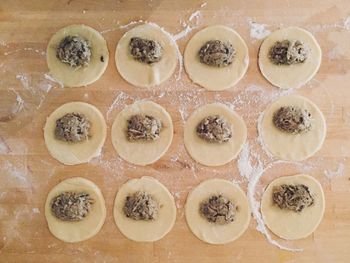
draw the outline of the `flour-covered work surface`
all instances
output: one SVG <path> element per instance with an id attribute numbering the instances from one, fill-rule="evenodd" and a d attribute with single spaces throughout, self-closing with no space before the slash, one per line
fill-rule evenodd
<path id="1" fill-rule="evenodd" d="M 350 105 L 348 84 L 350 80 L 350 4 L 346 1 L 269 1 L 261 5 L 260 1 L 102 1 L 6 1 L 0 2 L 0 262 L 316 262 L 350 262 L 350 209 L 348 203 L 350 192 Z"/>

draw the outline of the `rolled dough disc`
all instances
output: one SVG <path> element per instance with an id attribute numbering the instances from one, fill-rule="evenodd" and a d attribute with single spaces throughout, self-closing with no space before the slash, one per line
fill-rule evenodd
<path id="1" fill-rule="evenodd" d="M 316 105 L 305 97 L 294 95 L 280 97 L 277 101 L 273 102 L 265 112 L 262 121 L 259 125 L 259 132 L 262 137 L 263 142 L 269 152 L 276 157 L 283 160 L 302 161 L 312 156 L 321 148 L 326 136 L 326 125 L 324 117 L 322 113 Z M 312 117 L 312 129 L 306 133 L 298 134 L 290 134 L 282 131 L 275 127 L 273 120 L 273 115 L 281 106 L 298 106 L 309 111 Z"/>
<path id="2" fill-rule="evenodd" d="M 207 166 L 218 166 L 226 164 L 235 158 L 240 152 L 247 137 L 247 128 L 242 118 L 223 104 L 219 103 L 211 103 L 203 106 L 194 111 L 186 122 L 184 129 L 184 141 L 186 149 L 190 156 L 196 161 Z M 231 124 L 233 137 L 228 142 L 219 144 L 217 143 L 210 143 L 200 138 L 196 133 L 196 127 L 204 118 L 214 115 L 221 115 Z"/>
<path id="3" fill-rule="evenodd" d="M 161 28 L 157 25 L 152 23 L 147 23 L 135 27 L 124 34 L 124 35 L 120 40 L 116 48 L 115 60 L 118 71 L 125 80 L 131 84 L 138 87 L 147 88 L 159 85 L 169 79 L 175 70 L 178 60 L 176 42 L 170 38 L 170 34 L 168 34 Z M 138 37 L 159 42 L 163 48 L 163 55 L 161 61 L 151 64 L 147 64 L 139 62 L 132 57 L 129 50 L 129 45 L 131 37 Z"/>
<path id="4" fill-rule="evenodd" d="M 322 220 L 325 208 L 325 198 L 321 184 L 311 176 L 303 174 L 299 174 L 299 175 L 279 177 L 270 183 L 263 194 L 261 204 L 261 211 L 266 225 L 273 233 L 282 238 L 288 240 L 302 239 L 314 232 Z M 304 209 L 301 213 L 297 213 L 293 211 L 279 209 L 278 205 L 274 205 L 272 197 L 274 187 L 284 184 L 303 184 L 307 186 L 313 196 L 315 201 L 313 205 Z"/>
<path id="5" fill-rule="evenodd" d="M 109 58 L 109 54 L 106 41 L 100 33 L 91 27 L 84 25 L 71 25 L 57 31 L 51 38 L 47 47 L 47 62 L 50 72 L 54 79 L 60 82 L 65 86 L 70 87 L 76 87 L 89 85 L 99 79 L 102 75 L 107 67 Z M 71 67 L 67 64 L 60 61 L 56 56 L 56 51 L 58 46 L 62 39 L 70 35 L 79 36 L 89 41 L 91 48 L 91 59 L 88 66 L 76 69 Z"/>
<path id="6" fill-rule="evenodd" d="M 185 206 L 185 214 L 187 223 L 194 235 L 204 242 L 212 244 L 225 244 L 233 241 L 240 237 L 245 232 L 249 225 L 251 213 L 247 197 L 246 196 L 239 186 L 229 181 L 221 179 L 210 179 L 201 183 L 188 194 Z M 231 223 L 223 225 L 219 225 L 209 222 L 199 214 L 200 203 L 214 195 L 218 195 L 221 194 L 227 198 L 237 206 L 237 212 L 235 216 L 235 220 Z"/>
<path id="7" fill-rule="evenodd" d="M 53 158 L 66 165 L 74 165 L 89 162 L 92 158 L 97 157 L 100 153 L 103 145 L 106 138 L 107 128 L 103 115 L 96 107 L 90 104 L 82 102 L 71 102 L 63 105 L 56 109 L 47 119 L 44 128 L 44 137 L 46 146 Z M 54 133 L 56 125 L 56 120 L 62 117 L 66 114 L 71 112 L 84 114 L 91 123 L 91 137 L 82 142 L 74 143 L 69 143 L 62 141 L 56 139 Z"/>
<path id="8" fill-rule="evenodd" d="M 158 181 L 152 177 L 145 176 L 141 178 L 129 180 L 119 190 L 115 198 L 114 211 L 114 216 L 115 222 L 120 231 L 129 239 L 140 242 L 151 242 L 159 240 L 165 236 L 172 228 L 175 222 L 176 216 L 176 208 L 174 198 L 166 187 Z M 152 221 L 134 220 L 125 216 L 123 209 L 126 197 L 131 194 L 138 191 L 143 191 L 153 196 L 158 203 L 160 207 L 157 220 Z"/>
<path id="9" fill-rule="evenodd" d="M 229 27 L 221 25 L 206 27 L 194 35 L 188 43 L 184 55 L 184 65 L 187 73 L 192 81 L 208 90 L 214 91 L 225 90 L 235 85 L 245 74 L 249 63 L 249 58 L 248 49 L 244 41 L 238 33 Z M 220 40 L 224 42 L 230 42 L 233 46 L 236 52 L 234 59 L 232 64 L 226 67 L 221 68 L 209 66 L 200 62 L 198 55 L 199 50 L 206 42 L 212 40 Z"/>
<path id="10" fill-rule="evenodd" d="M 65 242 L 79 242 L 90 238 L 94 236 L 99 232 L 103 225 L 106 217 L 105 201 L 101 192 L 97 185 L 86 179 L 79 177 L 74 177 L 65 180 L 56 185 L 49 193 L 45 205 L 45 215 L 50 232 L 57 238 Z M 87 192 L 94 200 L 92 208 L 87 216 L 82 221 L 72 222 L 60 220 L 53 215 L 51 211 L 51 202 L 53 198 L 65 191 Z"/>
<path id="11" fill-rule="evenodd" d="M 258 59 L 260 71 L 269 82 L 275 86 L 284 89 L 297 88 L 305 84 L 314 77 L 320 67 L 322 56 L 322 51 L 317 41 L 311 33 L 301 28 L 295 27 L 289 27 L 283 29 L 277 30 L 270 34 L 263 42 L 259 51 L 259 59 Z M 310 52 L 308 58 L 302 63 L 290 65 L 276 65 L 271 62 L 268 56 L 269 51 L 276 41 L 282 41 L 287 39 L 292 40 L 297 40 L 301 41 L 307 45 Z"/>
<path id="12" fill-rule="evenodd" d="M 168 112 L 161 106 L 151 101 L 139 101 L 123 109 L 117 116 L 112 126 L 111 134 L 113 146 L 121 158 L 131 163 L 144 166 L 155 162 L 161 158 L 166 152 L 170 146 L 173 136 L 173 127 L 172 120 Z M 157 140 L 151 141 L 129 141 L 126 136 L 127 126 L 127 121 L 131 116 L 138 114 L 142 114 L 151 116 L 160 120 L 162 124 L 162 128 L 160 132 L 160 136 Z"/>

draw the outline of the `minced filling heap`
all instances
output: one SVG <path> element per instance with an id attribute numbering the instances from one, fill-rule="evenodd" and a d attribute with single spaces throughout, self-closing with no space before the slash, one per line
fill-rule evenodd
<path id="1" fill-rule="evenodd" d="M 302 184 L 292 185 L 283 184 L 273 189 L 273 200 L 274 204 L 278 206 L 281 209 L 290 210 L 296 212 L 300 212 L 304 209 L 314 204 L 314 199 L 310 192 L 309 188 L 305 185 Z"/>
<path id="2" fill-rule="evenodd" d="M 209 116 L 205 118 L 197 125 L 196 130 L 197 135 L 202 139 L 203 139 L 209 142 L 219 143 L 223 143 L 229 141 L 229 140 L 232 136 L 232 132 L 230 124 L 227 121 L 224 117 L 217 115 L 213 115 L 215 116 Z"/>
<path id="3" fill-rule="evenodd" d="M 94 200 L 90 196 L 88 193 L 82 192 L 63 192 L 57 196 L 52 199 L 51 204 L 51 211 L 54 216 L 59 219 L 63 221 L 80 221 L 84 219 L 88 214 L 91 210 L 92 205 Z"/>
<path id="4" fill-rule="evenodd" d="M 160 135 L 160 131 L 162 127 L 161 122 L 157 119 L 151 116 L 139 114 L 130 117 L 127 122 L 127 136 L 128 140 L 133 141 L 142 140 L 146 141 L 150 141 L 157 140 L 158 139 Z"/>
<path id="5" fill-rule="evenodd" d="M 68 142 L 75 143 L 87 140 L 90 136 L 91 123 L 83 114 L 77 113 L 67 113 L 62 117 L 56 120 L 56 125 L 54 133 L 55 133 L 55 138 L 62 141 Z"/>
<path id="6" fill-rule="evenodd" d="M 160 61 L 162 57 L 163 53 L 163 49 L 160 43 L 156 41 L 147 39 L 145 39 L 138 37 L 134 37 L 130 39 L 129 48 L 131 56 L 136 60 L 143 63 L 147 64 L 151 64 Z"/>
<path id="7" fill-rule="evenodd" d="M 273 122 L 276 127 L 281 130 L 288 133 L 297 134 L 308 132 L 312 127 L 312 118 L 311 114 L 308 110 L 295 106 L 283 106 L 276 111 L 273 116 Z"/>
<path id="8" fill-rule="evenodd" d="M 62 39 L 57 48 L 56 52 L 56 56 L 61 62 L 65 63 L 74 68 L 80 67 L 84 67 L 88 65 L 91 59 L 91 47 L 89 42 L 85 39 L 79 36 L 73 36 L 69 35 Z"/>
<path id="9" fill-rule="evenodd" d="M 124 205 L 123 209 L 125 216 L 134 220 L 142 220 L 147 221 L 154 220 L 158 218 L 159 209 L 159 205 L 155 199 L 150 195 L 145 192 L 138 191 L 133 194 L 128 196 L 127 195 Z"/>
<path id="10" fill-rule="evenodd" d="M 269 57 L 272 63 L 276 64 L 277 65 L 290 65 L 295 64 L 302 63 L 308 58 L 309 52 L 309 51 L 305 45 L 305 44 L 300 41 L 296 40 L 284 40 L 282 41 L 278 41 L 270 48 L 269 53 Z"/>
<path id="11" fill-rule="evenodd" d="M 213 195 L 208 199 L 204 201 L 200 204 L 200 214 L 211 223 L 222 225 L 230 223 L 234 221 L 236 212 L 237 211 L 236 207 L 233 203 L 223 196 L 221 195 Z"/>
<path id="12" fill-rule="evenodd" d="M 207 42 L 200 48 L 200 49 L 198 53 L 199 57 L 201 63 L 211 66 L 216 67 L 225 67 L 231 65 L 235 56 L 236 52 L 231 43 L 227 42 L 228 43 L 225 43 L 219 40 L 211 40 Z"/>

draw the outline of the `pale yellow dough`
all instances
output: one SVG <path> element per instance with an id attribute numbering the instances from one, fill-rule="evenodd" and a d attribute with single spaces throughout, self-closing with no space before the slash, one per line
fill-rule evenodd
<path id="1" fill-rule="evenodd" d="M 89 85 L 99 79 L 104 72 L 108 64 L 109 54 L 106 41 L 100 33 L 91 27 L 84 25 L 71 25 L 57 31 L 50 40 L 47 49 L 47 62 L 51 75 L 65 86 L 70 87 L 76 87 Z M 56 51 L 58 46 L 62 39 L 69 35 L 82 37 L 87 40 L 88 40 L 91 46 L 91 59 L 87 67 L 73 68 L 67 64 L 60 61 L 56 56 Z M 101 61 L 101 56 L 103 56 L 103 61 Z"/>
<path id="2" fill-rule="evenodd" d="M 208 90 L 214 91 L 225 90 L 235 85 L 245 74 L 249 63 L 249 58 L 248 49 L 244 41 L 238 33 L 229 27 L 221 25 L 216 25 L 205 28 L 194 35 L 188 43 L 184 55 L 184 63 L 186 71 L 192 81 Z M 209 40 L 220 40 L 224 42 L 230 42 L 233 46 L 236 52 L 233 62 L 231 65 L 222 68 L 214 67 L 201 63 L 199 59 L 198 53 L 201 47 Z"/>
<path id="3" fill-rule="evenodd" d="M 227 163 L 236 158 L 239 153 L 240 152 L 247 137 L 247 129 L 243 120 L 240 116 L 223 104 L 219 103 L 213 103 L 202 106 L 194 111 L 186 122 L 184 129 L 184 141 L 186 149 L 192 158 L 196 161 L 207 166 L 219 166 Z M 231 125 L 233 137 L 227 142 L 219 144 L 220 143 L 210 143 L 200 138 L 196 133 L 196 127 L 205 117 L 216 115 L 223 116 Z"/>
<path id="4" fill-rule="evenodd" d="M 321 148 L 326 136 L 326 125 L 324 117 L 322 113 L 314 103 L 301 96 L 291 95 L 289 96 L 285 96 L 272 103 L 265 112 L 262 121 L 259 125 L 259 132 L 262 137 L 263 142 L 269 152 L 276 157 L 283 160 L 302 161 L 312 156 Z M 305 133 L 297 134 L 290 134 L 282 131 L 275 127 L 273 120 L 273 115 L 281 106 L 298 106 L 309 111 L 312 117 L 312 126 L 311 130 Z"/>
<path id="5" fill-rule="evenodd" d="M 152 177 L 145 176 L 141 178 L 129 180 L 119 190 L 116 196 L 114 206 L 114 216 L 115 222 L 120 231 L 129 239 L 139 242 L 151 242 L 156 241 L 164 237 L 172 228 L 175 222 L 176 216 L 176 208 L 174 198 L 166 187 L 158 181 Z M 131 195 L 138 191 L 143 191 L 149 194 L 158 202 L 160 209 L 159 208 L 158 218 L 153 221 L 134 220 L 125 216 L 123 209 L 127 195 Z"/>
<path id="6" fill-rule="evenodd" d="M 299 175 L 279 177 L 270 183 L 263 194 L 261 204 L 261 210 L 263 217 L 265 223 L 272 232 L 283 239 L 292 240 L 305 238 L 315 231 L 322 219 L 325 208 L 325 198 L 321 184 L 311 176 L 303 174 L 299 174 Z M 282 185 L 283 184 L 303 184 L 308 187 L 315 200 L 313 205 L 304 209 L 304 210 L 298 213 L 292 211 L 280 209 L 277 205 L 274 205 L 272 197 L 274 187 Z"/>
<path id="7" fill-rule="evenodd" d="M 206 243 L 215 244 L 225 244 L 233 241 L 240 237 L 245 232 L 249 225 L 251 213 L 247 197 L 239 186 L 229 181 L 221 179 L 210 179 L 201 183 L 188 194 L 185 206 L 185 214 L 187 223 L 193 234 Z M 207 221 L 200 213 L 200 204 L 209 198 L 214 195 L 218 195 L 221 194 L 237 206 L 237 211 L 235 216 L 235 220 L 231 223 L 223 225 L 219 225 Z"/>
<path id="8" fill-rule="evenodd" d="M 309 32 L 301 28 L 295 27 L 290 27 L 278 30 L 277 30 L 268 36 L 263 42 L 260 48 L 259 55 L 259 63 L 260 71 L 269 82 L 275 86 L 284 89 L 297 88 L 305 84 L 314 77 L 320 67 L 322 56 L 322 52 L 320 47 L 313 35 Z M 276 65 L 271 62 L 268 56 L 269 51 L 276 41 L 282 41 L 285 40 L 298 40 L 303 42 L 309 50 L 309 57 L 302 63 L 290 65 Z"/>
<path id="9" fill-rule="evenodd" d="M 144 166 L 155 162 L 161 158 L 166 152 L 170 146 L 173 136 L 173 127 L 172 120 L 168 112 L 161 106 L 151 101 L 139 101 L 124 108 L 117 116 L 112 126 L 111 134 L 113 146 L 121 158 L 131 163 Z M 138 114 L 149 115 L 161 121 L 162 125 L 159 139 L 152 141 L 129 141 L 126 136 L 127 128 L 127 121 L 131 116 Z"/>
<path id="10" fill-rule="evenodd" d="M 115 60 L 118 71 L 123 78 L 132 85 L 139 87 L 147 88 L 159 85 L 168 79 L 172 75 L 176 68 L 178 59 L 176 45 L 175 41 L 171 39 L 169 35 L 157 25 L 152 23 L 147 23 L 135 27 L 124 34 L 124 35 L 120 40 L 116 48 Z M 138 37 L 159 42 L 163 48 L 163 52 L 162 59 L 158 62 L 151 64 L 142 63 L 134 59 L 131 55 L 129 49 L 129 45 L 131 37 Z"/>
<path id="11" fill-rule="evenodd" d="M 107 128 L 103 115 L 96 107 L 90 104 L 82 102 L 71 102 L 63 105 L 56 109 L 47 119 L 44 128 L 44 137 L 46 146 L 53 158 L 66 165 L 74 165 L 89 162 L 92 158 L 97 157 L 100 153 L 103 145 L 106 138 Z M 76 143 L 70 143 L 62 141 L 56 139 L 54 133 L 56 125 L 56 120 L 68 113 L 74 113 L 72 112 L 84 114 L 91 123 L 91 137 L 85 141 Z"/>
<path id="12" fill-rule="evenodd" d="M 101 192 L 97 185 L 86 179 L 79 177 L 73 177 L 65 180 L 56 185 L 49 193 L 45 205 L 45 215 L 50 232 L 57 238 L 65 242 L 79 242 L 90 238 L 94 236 L 99 232 L 103 225 L 106 217 L 105 201 Z M 60 220 L 53 215 L 51 211 L 51 202 L 53 198 L 66 191 L 84 192 L 89 194 L 94 200 L 92 208 L 87 216 L 81 221 L 72 222 Z"/>

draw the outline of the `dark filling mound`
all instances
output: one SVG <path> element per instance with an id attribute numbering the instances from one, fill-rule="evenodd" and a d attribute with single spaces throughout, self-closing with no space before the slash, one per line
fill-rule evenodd
<path id="1" fill-rule="evenodd" d="M 289 210 L 296 212 L 301 212 L 305 208 L 310 206 L 314 204 L 314 199 L 312 196 L 308 187 L 302 184 L 294 185 L 288 185 L 284 184 L 274 188 L 273 193 L 273 201 L 280 209 L 284 209 Z"/>
<path id="2" fill-rule="evenodd" d="M 219 40 L 211 40 L 207 42 L 200 48 L 198 55 L 199 55 L 200 62 L 210 66 L 217 67 L 224 67 L 228 66 L 232 63 L 236 53 L 231 43 L 227 42 L 228 43 L 225 43 Z"/>
<path id="3" fill-rule="evenodd" d="M 83 38 L 79 36 L 66 36 L 59 44 L 56 53 L 56 57 L 62 62 L 68 64 L 73 68 L 86 66 L 89 64 L 91 57 L 91 48 L 89 42 Z"/>
<path id="4" fill-rule="evenodd" d="M 217 115 L 213 116 L 209 116 L 204 119 L 197 125 L 196 132 L 199 137 L 209 142 L 220 143 L 227 142 L 232 136 L 232 131 L 230 125 L 224 117 Z"/>
<path id="5" fill-rule="evenodd" d="M 150 195 L 144 192 L 138 192 L 140 191 L 136 192 L 132 195 L 127 196 L 125 202 L 123 209 L 125 215 L 129 218 L 136 220 L 144 220 L 146 221 L 153 220 L 157 219 L 158 216 L 159 206 L 155 199 Z"/>
<path id="6" fill-rule="evenodd" d="M 274 113 L 273 118 L 273 122 L 276 127 L 284 132 L 296 134 L 303 133 L 309 131 L 312 127 L 311 123 L 312 119 L 311 114 L 306 109 L 302 109 L 296 106 L 285 106 L 280 108 Z"/>
<path id="7" fill-rule="evenodd" d="M 139 115 L 134 115 L 130 117 L 130 119 L 126 122 L 128 122 L 127 129 L 127 136 L 130 141 L 142 140 L 149 141 L 157 140 L 159 137 L 160 131 L 162 127 L 161 122 L 153 117 L 151 116 L 143 115 L 137 114 Z"/>
<path id="8" fill-rule="evenodd" d="M 56 121 L 55 135 L 56 139 L 61 140 L 66 142 L 70 142 L 74 143 L 83 141 L 87 140 L 90 136 L 90 130 L 91 126 L 90 122 L 83 114 L 75 113 L 68 113 Z"/>
<path id="9" fill-rule="evenodd" d="M 230 201 L 226 198 L 221 195 L 214 195 L 207 200 L 202 202 L 200 206 L 200 214 L 210 222 L 215 223 L 221 225 L 230 223 L 234 221 L 235 217 L 236 210 L 236 206 Z"/>
<path id="10" fill-rule="evenodd" d="M 150 64 L 160 61 L 162 57 L 163 49 L 161 45 L 156 41 L 145 39 L 144 39 L 137 37 L 132 37 L 129 44 L 130 53 L 134 59 L 138 61 L 143 63 Z"/>
<path id="11" fill-rule="evenodd" d="M 64 192 L 54 198 L 51 203 L 51 210 L 54 216 L 59 219 L 65 221 L 80 221 L 84 219 L 88 214 L 90 212 L 93 201 L 89 194 L 82 192 L 76 193 L 78 192 Z"/>
<path id="12" fill-rule="evenodd" d="M 269 57 L 272 62 L 277 65 L 288 65 L 302 63 L 308 58 L 308 50 L 304 44 L 298 40 L 294 41 L 286 40 L 282 40 L 284 41 L 278 41 L 270 48 L 269 53 Z"/>

